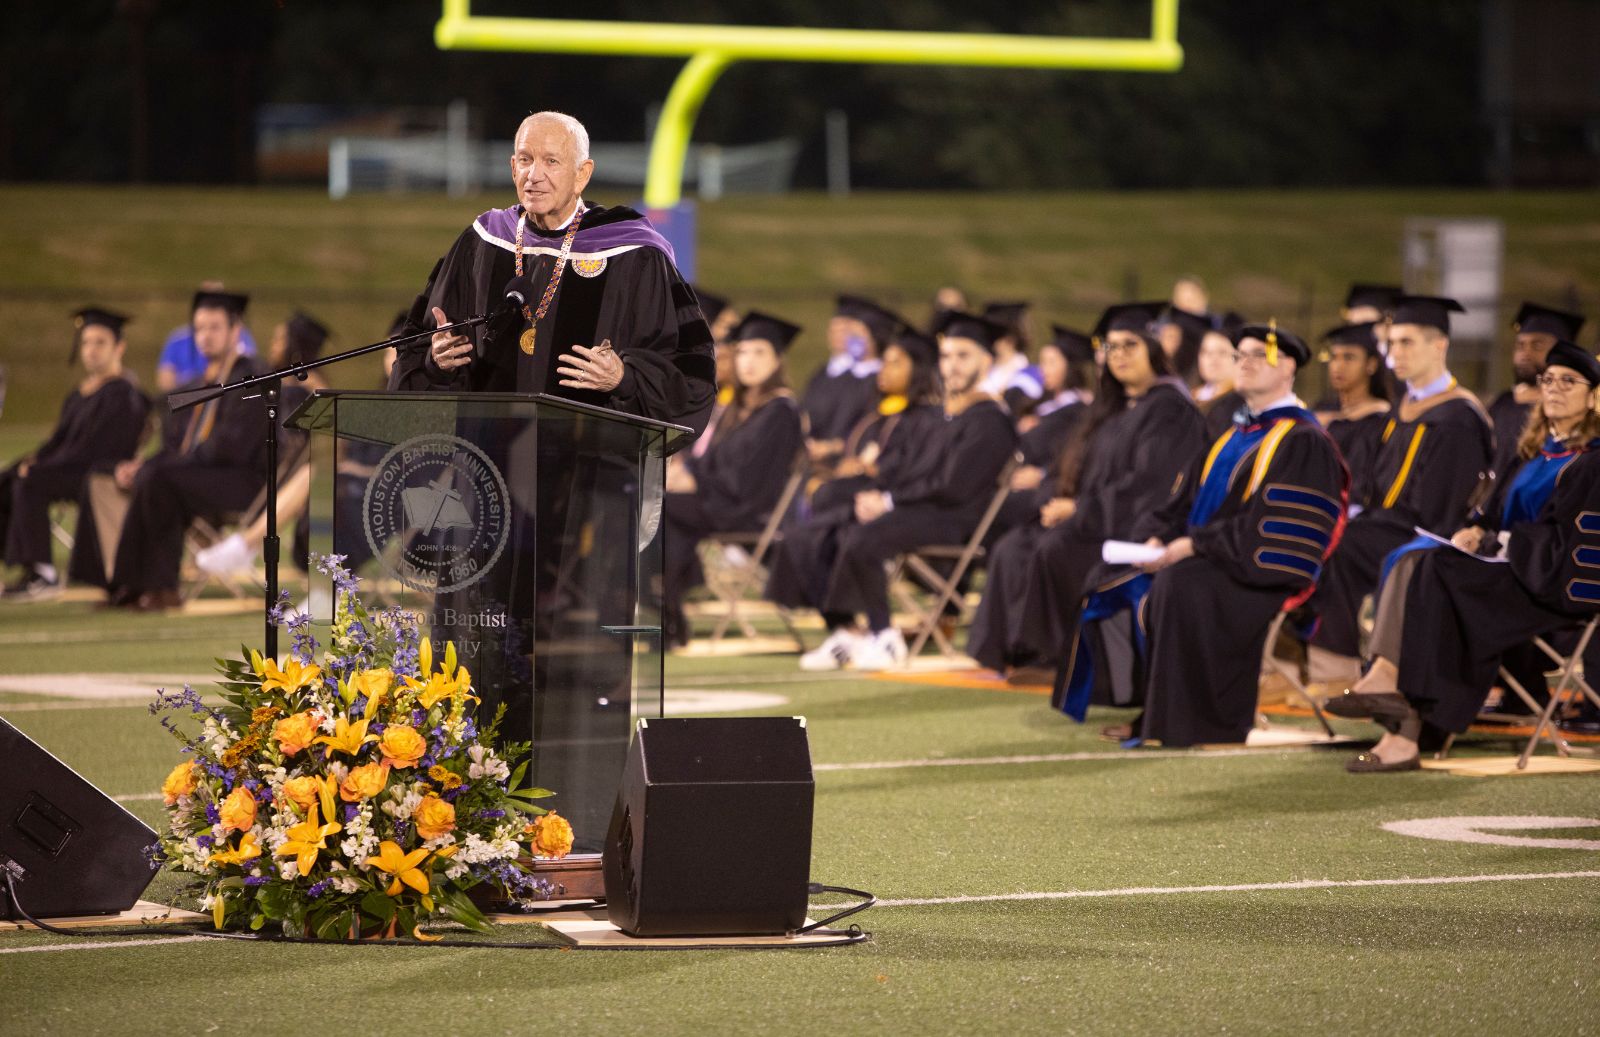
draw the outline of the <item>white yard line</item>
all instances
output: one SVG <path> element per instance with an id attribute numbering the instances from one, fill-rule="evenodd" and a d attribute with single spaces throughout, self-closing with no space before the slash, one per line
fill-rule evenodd
<path id="1" fill-rule="evenodd" d="M 1274 746 L 1260 749 L 1242 748 L 1207 750 L 1160 750 L 1156 749 L 1122 750 L 986 757 L 927 758 L 892 761 L 866 761 L 814 764 L 814 772 L 861 771 L 942 767 L 1025 765 L 1068 762 L 1110 760 L 1129 761 L 1180 758 L 1200 760 L 1228 757 L 1253 756 L 1269 756 L 1277 753 L 1298 752 L 1317 747 L 1315 742 L 1301 746 Z"/>
<path id="2" fill-rule="evenodd" d="M 40 953 L 139 947 L 166 944 L 205 942 L 213 938 L 201 936 L 177 936 L 166 938 L 139 939 L 118 941 L 104 941 L 56 943 L 14 948 L 0 947 L 0 954 Z"/>
<path id="3" fill-rule="evenodd" d="M 1600 870 L 1529 873 L 1343 880 L 1313 879 L 1280 882 L 1174 887 L 1136 887 L 1102 890 L 1081 890 L 878 900 L 878 907 L 935 906 L 976 903 L 1043 901 L 1112 897 L 1204 893 L 1443 885 L 1496 882 L 1511 882 L 1600 878 Z"/>

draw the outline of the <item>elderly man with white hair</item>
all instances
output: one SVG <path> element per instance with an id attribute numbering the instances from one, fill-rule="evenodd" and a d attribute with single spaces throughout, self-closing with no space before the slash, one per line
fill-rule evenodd
<path id="1" fill-rule="evenodd" d="M 500 312 L 488 325 L 433 335 L 402 349 L 389 383 L 392 389 L 545 393 L 703 430 L 716 392 L 712 338 L 692 289 L 677 270 L 671 246 L 642 215 L 629 208 L 588 205 L 581 196 L 593 173 L 587 130 L 573 117 L 553 111 L 528 115 L 517 131 L 510 163 L 518 204 L 480 214 L 438 263 L 407 316 L 406 332 L 416 333 L 476 314 Z M 501 307 L 509 288 L 515 288 L 525 302 L 510 308 Z"/>

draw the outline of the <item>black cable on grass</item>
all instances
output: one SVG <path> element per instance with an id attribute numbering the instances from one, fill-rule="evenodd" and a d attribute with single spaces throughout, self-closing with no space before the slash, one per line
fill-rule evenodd
<path id="1" fill-rule="evenodd" d="M 42 931 L 68 937 L 145 936 L 194 936 L 215 939 L 314 945 L 536 950 L 573 950 L 569 944 L 451 940 L 416 941 L 395 939 L 363 940 L 325 940 L 256 933 L 233 933 L 179 926 L 73 930 L 51 925 L 36 918 L 22 906 L 15 889 L 14 877 L 9 869 L 1 868 L 9 901 L 18 915 Z M 837 939 L 800 945 L 766 945 L 739 947 L 715 945 L 691 945 L 649 948 L 656 950 L 777 950 L 850 945 L 867 941 L 872 935 L 853 924 L 849 929 L 840 931 Z M 808 893 L 834 892 L 865 897 L 865 901 L 797 931 L 796 935 L 813 931 L 828 923 L 858 912 L 876 903 L 875 895 L 858 890 L 810 884 Z M 616 947 L 594 948 L 584 950 L 627 950 L 639 948 Z"/>

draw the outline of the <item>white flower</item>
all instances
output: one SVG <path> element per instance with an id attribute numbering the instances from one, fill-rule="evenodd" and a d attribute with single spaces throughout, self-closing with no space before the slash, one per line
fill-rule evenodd
<path id="1" fill-rule="evenodd" d="M 350 894 L 360 890 L 361 886 L 360 882 L 353 878 L 341 875 L 333 877 L 331 881 L 335 889 L 342 893 Z"/>
<path id="2" fill-rule="evenodd" d="M 281 877 L 286 880 L 294 880 L 299 874 L 297 861 L 291 857 L 280 862 L 279 867 Z"/>

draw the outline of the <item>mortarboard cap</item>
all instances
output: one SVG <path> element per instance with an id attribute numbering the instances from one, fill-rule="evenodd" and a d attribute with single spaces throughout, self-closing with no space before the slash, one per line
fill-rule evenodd
<path id="1" fill-rule="evenodd" d="M 708 325 L 715 323 L 718 318 L 729 306 L 729 299 L 705 290 L 697 286 L 691 286 L 698 302 L 705 320 Z"/>
<path id="2" fill-rule="evenodd" d="M 1579 330 L 1585 322 L 1585 318 L 1579 314 L 1558 310 L 1529 302 L 1523 302 L 1512 323 L 1512 328 L 1519 333 L 1539 333 L 1552 335 L 1558 339 L 1570 341 L 1575 340 Z"/>
<path id="3" fill-rule="evenodd" d="M 1274 347 L 1296 361 L 1297 370 L 1304 368 L 1312 354 L 1306 342 L 1298 336 L 1277 326 L 1275 322 L 1264 324 L 1255 323 L 1243 325 L 1232 337 L 1236 347 L 1247 339 L 1260 341 L 1266 344 L 1270 350 Z"/>
<path id="4" fill-rule="evenodd" d="M 1397 300 L 1405 294 L 1400 286 L 1360 283 L 1355 283 L 1350 286 L 1345 299 L 1344 308 L 1348 310 L 1363 307 L 1373 307 L 1384 313 L 1388 312 Z"/>
<path id="5" fill-rule="evenodd" d="M 802 329 L 798 326 L 773 316 L 754 311 L 749 311 L 730 337 L 730 341 L 735 342 L 758 339 L 765 340 L 771 343 L 776 351 L 781 354 L 791 345 Z"/>
<path id="6" fill-rule="evenodd" d="M 842 294 L 837 297 L 837 315 L 860 321 L 867 327 L 874 340 L 880 347 L 890 342 L 900 328 L 906 326 L 906 322 L 898 315 L 874 302 L 859 296 Z"/>
<path id="7" fill-rule="evenodd" d="M 314 318 L 302 311 L 295 311 L 286 322 L 288 342 L 288 359 L 292 362 L 302 362 L 314 359 L 319 355 L 322 347 L 330 335 L 329 329 Z"/>
<path id="8" fill-rule="evenodd" d="M 77 311 L 73 315 L 75 329 L 81 330 L 89 325 L 99 325 L 107 328 L 118 338 L 122 337 L 123 327 L 131 318 L 126 315 L 98 307 L 86 307 Z"/>
<path id="9" fill-rule="evenodd" d="M 1558 340 L 1545 359 L 1545 368 L 1560 366 L 1576 371 L 1587 381 L 1591 389 L 1600 385 L 1600 360 L 1579 346 L 1570 341 Z"/>
<path id="10" fill-rule="evenodd" d="M 1373 321 L 1363 323 L 1340 325 L 1325 332 L 1321 337 L 1321 341 L 1328 346 L 1339 345 L 1359 346 L 1374 356 L 1381 355 L 1375 331 L 1376 325 Z"/>
<path id="11" fill-rule="evenodd" d="M 986 304 L 982 313 L 984 318 L 1004 327 L 1012 334 L 1020 334 L 1030 306 L 1027 301 L 999 301 Z"/>
<path id="12" fill-rule="evenodd" d="M 1436 328 L 1448 336 L 1450 329 L 1449 314 L 1467 312 L 1456 300 L 1443 297 L 1404 295 L 1396 299 L 1389 317 L 1392 324 L 1411 324 Z"/>
<path id="13" fill-rule="evenodd" d="M 917 366 L 932 366 L 938 363 L 938 343 L 934 337 L 910 327 L 906 327 L 896 334 L 891 343 L 905 351 Z"/>
<path id="14" fill-rule="evenodd" d="M 1174 306 L 1167 305 L 1159 318 L 1159 322 L 1176 324 L 1187 334 L 1197 338 L 1214 329 L 1214 325 L 1210 315 L 1197 313 Z"/>
<path id="15" fill-rule="evenodd" d="M 934 330 L 936 336 L 968 339 L 977 343 L 986 351 L 993 353 L 996 340 L 1010 333 L 1008 328 L 984 317 L 958 311 L 947 311 L 939 315 Z"/>
<path id="16" fill-rule="evenodd" d="M 1167 305 L 1164 301 L 1148 301 L 1116 304 L 1105 309 L 1092 332 L 1095 340 L 1103 340 L 1110 331 L 1131 331 L 1149 338 L 1154 332 L 1154 325 L 1159 315 Z"/>
<path id="17" fill-rule="evenodd" d="M 1249 323 L 1245 316 L 1236 311 L 1229 310 L 1222 315 L 1217 329 L 1231 340 L 1238 330 Z"/>
<path id="18" fill-rule="evenodd" d="M 248 295 L 233 293 L 217 290 L 201 290 L 194 294 L 191 305 L 191 314 L 202 308 L 220 308 L 225 310 L 235 319 L 241 318 L 247 309 L 249 299 Z"/>
<path id="19" fill-rule="evenodd" d="M 1052 338 L 1048 344 L 1059 350 L 1069 362 L 1088 363 L 1095 361 L 1094 346 L 1092 336 L 1058 324 L 1051 324 Z"/>

